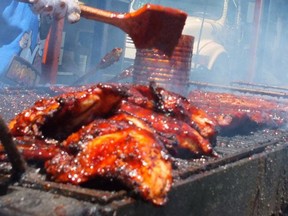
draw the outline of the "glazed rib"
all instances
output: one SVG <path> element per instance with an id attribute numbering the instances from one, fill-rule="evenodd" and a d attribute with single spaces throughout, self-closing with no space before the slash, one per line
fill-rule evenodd
<path id="1" fill-rule="evenodd" d="M 254 129 L 263 127 L 278 128 L 286 124 L 288 119 L 286 114 L 288 105 L 287 102 L 281 102 L 261 97 L 249 96 L 226 93 L 207 92 L 201 91 L 192 91 L 189 96 L 189 98 L 195 105 L 201 109 L 206 110 L 209 115 L 217 122 L 217 125 L 220 130 L 220 133 L 228 133 L 233 134 L 241 131 L 241 128 L 245 126 L 248 132 Z"/>
<path id="2" fill-rule="evenodd" d="M 69 150 L 56 155 L 53 159 L 48 161 L 45 165 L 47 173 L 51 175 L 54 180 L 58 182 L 68 182 L 74 184 L 79 184 L 92 179 L 98 176 L 119 179 L 129 187 L 133 189 L 141 195 L 144 199 L 149 200 L 158 205 L 165 203 L 167 197 L 167 193 L 170 189 L 172 182 L 172 171 L 171 164 L 164 154 L 161 146 L 156 138 L 149 131 L 139 128 L 135 130 L 135 126 L 133 124 L 123 121 L 118 122 L 116 127 L 111 127 L 111 121 L 115 123 L 115 120 L 108 120 L 109 124 L 97 121 L 93 122 L 79 131 L 75 135 L 73 134 L 65 140 L 64 147 Z M 90 130 L 100 132 L 95 134 L 100 136 L 94 136 L 89 133 Z M 79 144 L 78 148 L 74 146 Z"/>

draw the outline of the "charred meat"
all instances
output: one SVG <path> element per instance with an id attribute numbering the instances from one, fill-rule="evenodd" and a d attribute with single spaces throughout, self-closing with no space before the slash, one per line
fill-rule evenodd
<path id="1" fill-rule="evenodd" d="M 58 154 L 46 163 L 45 166 L 47 173 L 51 175 L 54 180 L 58 182 L 68 182 L 74 184 L 79 184 L 87 181 L 94 177 L 100 176 L 101 177 L 116 178 L 120 180 L 128 186 L 138 192 L 144 198 L 151 201 L 156 204 L 161 205 L 166 201 L 166 195 L 170 188 L 172 183 L 172 170 L 170 162 L 163 151 L 161 144 L 151 132 L 146 130 L 146 126 L 138 127 L 132 122 L 132 117 L 116 119 L 116 118 L 105 120 L 96 120 L 81 129 L 67 138 L 63 143 L 64 151 Z M 144 124 L 135 119 L 137 125 Z"/>
<path id="2" fill-rule="evenodd" d="M 232 134 L 252 131 L 258 128 L 264 127 L 275 128 L 279 128 L 287 123 L 287 103 L 273 100 L 267 98 L 244 95 L 237 95 L 228 93 L 224 93 L 197 91 L 199 90 L 190 92 L 189 98 L 193 103 L 196 106 L 206 111 L 213 119 L 219 129 L 220 134 Z"/>
<path id="3" fill-rule="evenodd" d="M 210 118 L 205 112 L 196 107 L 188 100 L 181 96 L 154 85 L 102 84 L 104 83 L 70 92 L 63 91 L 62 95 L 39 100 L 31 107 L 16 116 L 9 124 L 10 131 L 19 144 L 18 148 L 27 160 L 40 160 L 45 162 L 45 169 L 49 177 L 55 181 L 64 183 L 81 184 L 99 177 L 118 179 L 146 199 L 158 205 L 164 204 L 172 183 L 172 167 L 170 157 L 190 157 L 205 155 L 213 155 L 212 142 L 215 138 L 216 134 L 214 119 Z M 2 148 L 0 154 L 1 158 L 6 159 Z"/>

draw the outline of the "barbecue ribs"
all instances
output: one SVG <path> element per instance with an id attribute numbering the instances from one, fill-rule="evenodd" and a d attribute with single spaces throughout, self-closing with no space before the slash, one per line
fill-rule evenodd
<path id="1" fill-rule="evenodd" d="M 45 161 L 45 170 L 50 178 L 58 182 L 66 182 L 74 184 L 81 184 L 88 181 L 92 181 L 98 177 L 118 179 L 137 192 L 145 199 L 159 205 L 165 204 L 172 182 L 172 168 L 170 157 L 190 158 L 195 156 L 208 155 L 213 156 L 212 141 L 216 138 L 215 122 L 205 112 L 195 107 L 185 98 L 177 94 L 167 91 L 152 84 L 150 86 L 140 85 L 102 83 L 94 86 L 88 86 L 77 91 L 67 91 L 59 89 L 62 95 L 40 100 L 31 107 L 19 114 L 10 122 L 9 127 L 12 135 L 19 143 L 18 147 L 26 160 L 38 160 Z M 5 159 L 4 151 L 0 149 L 0 159 Z"/>

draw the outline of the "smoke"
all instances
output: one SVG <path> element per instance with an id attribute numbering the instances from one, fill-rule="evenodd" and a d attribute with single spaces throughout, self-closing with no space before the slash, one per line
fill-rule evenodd
<path id="1" fill-rule="evenodd" d="M 240 45 L 237 52 L 230 55 L 231 69 L 231 81 L 236 80 L 240 80 L 246 82 L 266 84 L 267 85 L 287 86 L 287 77 L 286 69 L 288 65 L 288 59 L 287 52 L 288 44 L 287 39 L 288 33 L 287 28 L 288 16 L 287 12 L 288 6 L 288 2 L 283 0 L 269 1 L 262 0 L 264 1 L 256 1 L 241 5 L 241 22 L 240 27 L 242 38 L 240 38 Z M 253 19 L 249 19 L 253 14 Z"/>
<path id="2" fill-rule="evenodd" d="M 287 49 L 288 51 L 288 43 L 287 39 L 288 33 L 287 27 L 288 21 L 288 16 L 287 12 L 288 8 L 288 2 L 283 0 L 278 0 L 274 1 L 270 1 L 263 5 L 263 14 L 261 19 L 262 31 L 260 37 L 261 39 L 259 43 L 258 56 L 258 67 L 256 72 L 255 83 L 258 79 L 264 83 L 285 86 L 287 86 L 288 76 L 287 77 L 288 56 Z"/>
<path id="3" fill-rule="evenodd" d="M 259 1 L 234 1 L 230 0 L 227 4 L 227 13 L 223 23 L 219 24 L 219 21 L 205 19 L 202 31 L 202 36 L 199 43 L 197 36 L 201 35 L 193 29 L 196 37 L 194 45 L 194 52 L 192 64 L 193 68 L 190 77 L 192 81 L 210 82 L 221 84 L 229 84 L 234 81 L 239 81 L 257 83 L 261 83 L 269 85 L 286 85 L 287 80 L 288 52 L 287 54 L 288 44 L 287 40 L 288 32 L 287 28 L 288 20 L 288 2 L 283 0 L 269 1 L 265 0 Z M 190 25 L 195 27 L 197 19 L 192 19 Z M 209 28 L 213 31 L 209 35 Z"/>
<path id="4" fill-rule="evenodd" d="M 151 1 L 145 0 L 133 0 L 131 4 L 123 6 L 113 4 L 113 9 L 109 2 L 101 7 L 106 10 L 124 12 L 136 10 L 144 3 L 152 3 L 181 9 L 189 14 L 183 34 L 195 37 L 189 80 L 228 85 L 232 82 L 237 81 L 270 85 L 278 85 L 285 86 L 288 80 L 288 74 L 285 72 L 288 67 L 288 44 L 287 40 L 288 36 L 288 30 L 286 27 L 288 23 L 288 2 L 284 0 L 251 0 L 247 1 L 235 0 L 183 0 L 179 3 L 171 0 L 155 0 Z M 68 65 L 70 70 L 74 69 L 75 76 L 80 76 L 92 67 L 94 67 L 107 52 L 116 47 L 123 48 L 123 58 L 114 65 L 105 71 L 96 73 L 95 78 L 90 81 L 97 82 L 104 82 L 113 79 L 127 68 L 134 64 L 136 50 L 131 48 L 131 43 L 128 43 L 124 33 L 120 30 L 105 24 L 100 23 L 86 22 L 82 20 L 78 24 L 70 26 L 66 28 L 67 32 L 65 41 L 65 45 L 74 44 L 72 48 L 74 53 L 74 64 L 70 59 L 59 66 L 62 71 L 68 70 L 64 66 Z M 87 56 L 85 71 L 79 62 L 80 55 Z M 80 33 L 73 33 L 76 25 L 78 30 L 84 32 L 85 37 L 80 37 Z M 74 41 L 81 42 L 75 45 Z"/>

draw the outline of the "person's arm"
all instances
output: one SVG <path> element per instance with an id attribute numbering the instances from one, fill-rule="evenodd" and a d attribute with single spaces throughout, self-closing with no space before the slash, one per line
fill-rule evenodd
<path id="1" fill-rule="evenodd" d="M 69 22 L 73 23 L 79 21 L 80 17 L 80 9 L 78 0 L 29 0 L 30 3 L 32 3 L 32 7 L 35 12 L 38 13 L 50 15 L 56 18 L 57 19 L 64 18 L 62 17 L 66 16 Z"/>

